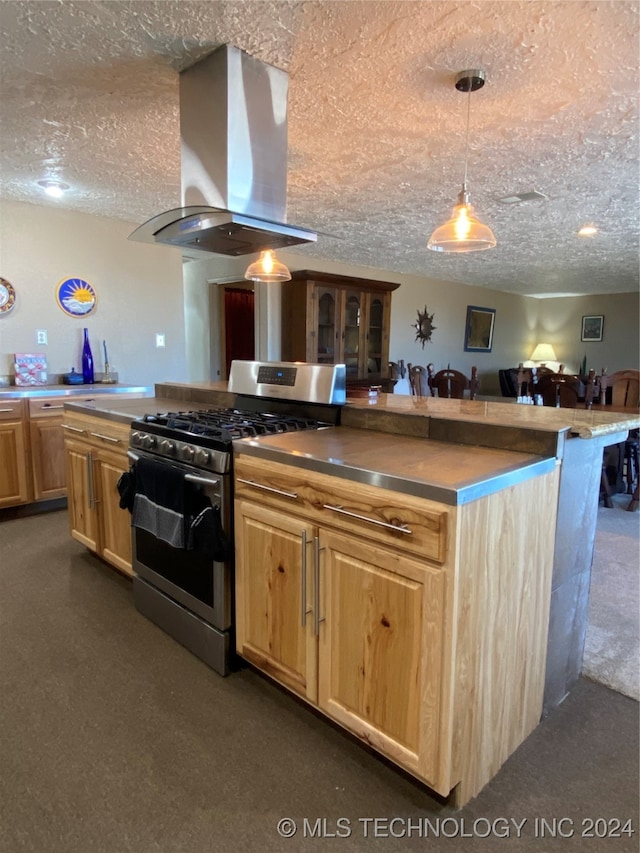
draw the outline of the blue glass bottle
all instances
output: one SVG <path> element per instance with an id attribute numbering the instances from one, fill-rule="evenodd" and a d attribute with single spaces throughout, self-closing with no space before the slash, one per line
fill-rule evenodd
<path id="1" fill-rule="evenodd" d="M 93 357 L 89 341 L 88 333 L 88 329 L 84 327 L 84 339 L 82 351 L 82 371 L 84 384 L 94 384 L 94 366 Z"/>

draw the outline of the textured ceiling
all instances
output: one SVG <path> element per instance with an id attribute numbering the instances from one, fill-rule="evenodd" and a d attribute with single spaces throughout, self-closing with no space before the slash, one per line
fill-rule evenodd
<path id="1" fill-rule="evenodd" d="M 639 245 L 638 3 L 517 0 L 464 2 L 261 2 L 173 1 L 0 2 L 0 195 L 6 199 L 52 205 L 139 223 L 180 203 L 178 72 L 226 41 L 289 72 L 289 138 L 288 221 L 336 236 L 320 236 L 316 246 L 301 249 L 311 260 L 316 257 L 528 294 L 627 292 L 638 289 Z M 483 67 L 488 83 L 471 97 L 471 134 L 468 169 L 471 198 L 481 219 L 492 226 L 499 245 L 492 251 L 454 256 L 427 251 L 429 233 L 449 216 L 463 179 L 467 97 L 453 88 L 458 70 Z M 61 202 L 45 198 L 35 182 L 53 176 L 73 187 Z M 536 189 L 548 199 L 507 206 L 498 198 Z M 598 236 L 580 239 L 575 232 L 586 222 L 599 226 Z"/>

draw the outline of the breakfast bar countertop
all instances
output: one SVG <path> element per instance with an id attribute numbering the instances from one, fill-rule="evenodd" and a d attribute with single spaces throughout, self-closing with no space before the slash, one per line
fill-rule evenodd
<path id="1" fill-rule="evenodd" d="M 463 400 L 428 397 L 418 398 L 406 395 L 381 394 L 376 398 L 353 399 L 347 402 L 342 422 L 352 426 L 350 412 L 362 413 L 368 411 L 388 416 L 395 415 L 425 417 L 433 419 L 510 427 L 554 433 L 563 433 L 585 439 L 597 438 L 640 427 L 640 415 L 631 408 L 628 412 L 606 411 L 608 407 L 589 410 L 582 408 L 556 408 L 519 404 L 507 399 L 503 402 L 476 400 Z"/>

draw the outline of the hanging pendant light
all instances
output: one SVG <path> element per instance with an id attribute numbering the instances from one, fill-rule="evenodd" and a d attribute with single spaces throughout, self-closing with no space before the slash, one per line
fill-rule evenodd
<path id="1" fill-rule="evenodd" d="M 433 251 L 455 253 L 463 253 L 488 249 L 496 247 L 496 240 L 490 228 L 482 223 L 474 214 L 474 208 L 469 202 L 469 193 L 467 187 L 467 169 L 470 115 L 470 93 L 483 87 L 485 80 L 484 71 L 477 69 L 461 71 L 457 76 L 455 84 L 457 91 L 468 92 L 467 120 L 464 174 L 462 189 L 458 196 L 458 202 L 453 209 L 451 218 L 443 225 L 435 229 L 428 242 L 427 248 Z"/>
<path id="2" fill-rule="evenodd" d="M 250 264 L 245 273 L 245 279 L 258 282 L 269 283 L 288 281 L 292 278 L 289 270 L 286 265 L 282 263 L 276 258 L 273 250 L 265 250 L 261 252 L 259 259 Z"/>

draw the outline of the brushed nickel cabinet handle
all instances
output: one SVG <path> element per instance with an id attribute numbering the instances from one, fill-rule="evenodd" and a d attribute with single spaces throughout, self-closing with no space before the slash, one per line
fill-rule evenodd
<path id="1" fill-rule="evenodd" d="M 320 617 L 319 611 L 320 605 L 320 552 L 319 537 L 315 535 L 314 540 L 314 636 L 319 636 L 319 624 L 325 621 L 325 617 Z"/>
<path id="2" fill-rule="evenodd" d="M 341 506 L 335 506 L 324 504 L 322 508 L 335 512 L 382 527 L 401 533 L 410 535 L 414 532 L 404 524 L 400 525 L 385 522 L 346 510 Z"/>
<path id="3" fill-rule="evenodd" d="M 252 487 L 282 496 L 294 499 L 297 499 L 298 495 L 294 492 L 290 492 L 282 490 L 249 480 L 238 477 L 237 482 L 243 483 Z"/>
<path id="4" fill-rule="evenodd" d="M 91 452 L 86 453 L 87 467 L 87 477 L 89 504 L 90 509 L 94 507 L 96 503 L 94 484 L 94 479 L 93 458 Z"/>
<path id="5" fill-rule="evenodd" d="M 79 428 L 66 424 L 61 424 L 61 425 L 63 429 L 75 432 L 77 433 L 86 434 L 86 430 Z"/>
<path id="6" fill-rule="evenodd" d="M 121 444 L 121 439 L 116 438 L 102 434 L 92 432 L 91 435 L 98 438 L 115 444 Z"/>
<path id="7" fill-rule="evenodd" d="M 44 403 L 42 407 L 44 409 L 62 409 L 64 408 L 64 404 L 59 404 L 55 405 L 47 403 Z"/>
<path id="8" fill-rule="evenodd" d="M 302 530 L 301 535 L 301 619 L 301 627 L 306 628 L 306 622 L 307 609 L 306 604 L 306 594 L 307 590 L 306 577 L 307 568 L 306 561 L 306 551 L 307 545 L 306 530 Z"/>
<path id="9" fill-rule="evenodd" d="M 0 413 L 8 413 L 16 411 L 16 409 L 12 407 L 10 408 L 0 408 Z"/>

